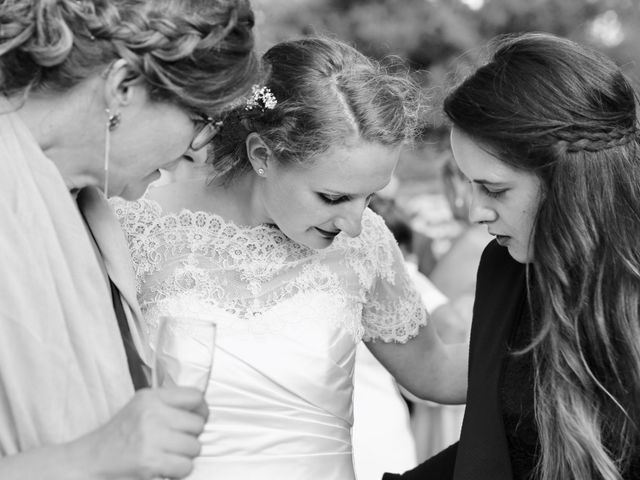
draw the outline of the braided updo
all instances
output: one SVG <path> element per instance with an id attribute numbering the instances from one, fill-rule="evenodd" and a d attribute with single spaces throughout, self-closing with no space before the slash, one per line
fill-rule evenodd
<path id="1" fill-rule="evenodd" d="M 89 76 L 100 73 L 113 59 L 124 58 L 134 73 L 149 84 L 151 99 L 172 102 L 192 110 L 216 115 L 239 96 L 245 94 L 254 82 L 258 72 L 258 61 L 253 51 L 253 13 L 247 0 L 4 0 L 0 6 L 0 89 L 4 94 L 11 95 L 32 90 L 65 91 Z"/>

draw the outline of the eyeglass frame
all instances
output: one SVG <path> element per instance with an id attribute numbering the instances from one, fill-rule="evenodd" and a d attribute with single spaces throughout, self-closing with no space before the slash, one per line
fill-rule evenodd
<path id="1" fill-rule="evenodd" d="M 190 150 L 197 151 L 208 145 L 219 131 L 223 124 L 222 120 L 216 120 L 212 117 L 204 114 L 200 114 L 201 118 L 193 121 L 202 122 L 202 126 L 196 131 L 190 144 Z"/>

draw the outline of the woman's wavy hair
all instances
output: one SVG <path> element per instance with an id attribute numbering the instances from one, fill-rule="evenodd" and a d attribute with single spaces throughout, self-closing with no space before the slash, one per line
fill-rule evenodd
<path id="1" fill-rule="evenodd" d="M 128 61 L 133 77 L 144 80 L 150 88 L 150 97 L 154 100 L 171 102 L 194 112 L 217 115 L 238 97 L 247 93 L 259 74 L 259 62 L 253 50 L 254 40 L 252 30 L 254 19 L 248 0 L 4 0 L 0 6 L 0 91 L 7 95 L 26 94 L 32 90 L 57 92 L 69 90 L 84 79 L 101 72 L 115 59 L 122 58 Z"/>
<path id="2" fill-rule="evenodd" d="M 640 164 L 635 92 L 619 68 L 601 53 L 568 40 L 544 34 L 527 34 L 498 39 L 492 59 L 461 83 L 445 100 L 444 111 L 454 125 L 487 147 L 503 161 L 516 168 L 533 172 L 542 180 L 543 192 L 533 233 L 533 260 L 528 272 L 530 300 L 537 333 L 529 349 L 533 351 L 535 378 L 535 414 L 541 445 L 536 477 L 543 480 L 621 479 L 639 444 L 640 388 Z"/>
<path id="3" fill-rule="evenodd" d="M 217 178 L 226 183 L 248 172 L 251 166 L 248 160 L 245 142 L 248 134 L 257 132 L 282 165 L 303 164 L 333 146 L 347 145 L 356 138 L 391 146 L 399 145 L 414 138 L 418 124 L 420 101 L 420 93 L 415 83 L 406 74 L 368 58 L 350 46 L 333 39 L 310 37 L 278 44 L 266 52 L 262 59 L 270 72 L 266 85 L 278 101 L 274 109 L 254 108 L 248 111 L 241 105 L 224 119 L 224 126 L 213 142 L 212 161 Z"/>

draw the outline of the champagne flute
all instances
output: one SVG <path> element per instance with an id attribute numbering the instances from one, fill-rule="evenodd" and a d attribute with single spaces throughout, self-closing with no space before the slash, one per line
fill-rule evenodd
<path id="1" fill-rule="evenodd" d="M 175 315 L 173 316 L 160 316 L 153 357 L 152 368 L 152 389 L 164 386 L 183 386 L 194 387 L 204 393 L 208 385 L 212 367 L 215 347 L 216 326 L 214 322 L 201 318 L 188 316 Z"/>
<path id="2" fill-rule="evenodd" d="M 182 386 L 193 387 L 199 390 L 204 394 L 208 385 L 212 367 L 215 347 L 216 329 L 216 323 L 201 318 L 183 315 L 160 316 L 158 328 L 152 358 L 152 388 L 167 386 Z M 164 476 L 155 480 L 170 480 Z"/>

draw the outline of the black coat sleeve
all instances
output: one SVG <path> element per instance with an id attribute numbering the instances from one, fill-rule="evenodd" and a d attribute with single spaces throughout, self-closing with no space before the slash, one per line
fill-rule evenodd
<path id="1" fill-rule="evenodd" d="M 452 480 L 453 476 L 458 444 L 457 442 L 424 462 L 413 469 L 402 474 L 397 474 L 385 473 L 382 480 Z"/>

